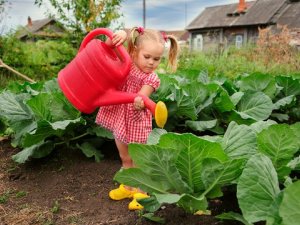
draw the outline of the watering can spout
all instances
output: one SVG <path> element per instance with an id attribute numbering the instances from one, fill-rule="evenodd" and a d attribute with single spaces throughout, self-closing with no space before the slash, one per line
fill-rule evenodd
<path id="1" fill-rule="evenodd" d="M 144 95 L 137 94 L 133 93 L 127 93 L 111 89 L 107 91 L 106 92 L 106 93 L 101 95 L 98 100 L 97 103 L 97 107 L 102 106 L 114 105 L 123 104 L 133 103 L 135 98 L 138 96 L 141 96 L 144 102 L 146 108 L 150 110 L 155 119 L 156 123 L 158 127 L 163 128 L 167 120 L 168 114 L 168 112 L 166 106 L 163 102 L 159 101 L 158 103 L 153 102 L 150 98 Z"/>

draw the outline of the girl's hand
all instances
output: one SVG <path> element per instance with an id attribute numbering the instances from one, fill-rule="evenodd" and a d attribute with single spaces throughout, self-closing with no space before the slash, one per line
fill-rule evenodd
<path id="1" fill-rule="evenodd" d="M 127 33 L 123 30 L 120 30 L 118 31 L 113 34 L 112 43 L 113 46 L 118 46 L 122 44 L 126 41 L 127 37 Z"/>
<path id="2" fill-rule="evenodd" d="M 143 99 L 141 98 L 143 97 L 137 96 L 134 100 L 134 108 L 139 111 L 143 110 L 145 108 Z"/>

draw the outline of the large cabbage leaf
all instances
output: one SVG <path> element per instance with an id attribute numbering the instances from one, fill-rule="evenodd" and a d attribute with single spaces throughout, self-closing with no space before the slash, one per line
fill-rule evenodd
<path id="1" fill-rule="evenodd" d="M 237 187 L 237 196 L 240 207 L 244 217 L 249 223 L 252 223 L 260 221 L 266 221 L 270 217 L 274 217 L 275 209 L 274 205 L 278 204 L 277 198 L 280 192 L 278 179 L 277 174 L 273 165 L 270 159 L 266 156 L 262 154 L 254 154 L 248 161 L 239 179 Z"/>
<path id="2" fill-rule="evenodd" d="M 258 150 L 270 158 L 278 174 L 280 179 L 289 174 L 291 170 L 287 166 L 288 162 L 293 159 L 294 155 L 299 149 L 298 139 L 289 125 L 285 124 L 276 124 L 270 126 L 266 129 L 260 132 L 257 136 Z"/>

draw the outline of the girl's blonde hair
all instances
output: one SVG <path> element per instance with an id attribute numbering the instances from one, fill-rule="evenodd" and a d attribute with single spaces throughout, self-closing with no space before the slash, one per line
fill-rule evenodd
<path id="1" fill-rule="evenodd" d="M 160 43 L 164 46 L 167 40 L 170 40 L 170 47 L 168 57 L 168 69 L 169 67 L 172 72 L 175 72 L 177 68 L 177 56 L 179 52 L 179 45 L 177 39 L 172 35 L 167 35 L 164 33 L 156 30 L 148 29 L 144 29 L 139 27 L 136 27 L 132 28 L 129 35 L 128 36 L 128 51 L 131 56 L 133 55 L 134 49 L 135 47 L 139 47 L 143 40 L 151 40 L 156 41 Z"/>

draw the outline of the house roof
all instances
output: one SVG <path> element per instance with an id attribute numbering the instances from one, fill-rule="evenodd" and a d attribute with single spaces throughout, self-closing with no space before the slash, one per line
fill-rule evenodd
<path id="1" fill-rule="evenodd" d="M 296 2 L 292 4 L 288 4 L 285 10 L 280 17 L 277 22 L 280 25 L 287 25 L 288 28 L 300 28 L 300 2 Z"/>
<path id="2" fill-rule="evenodd" d="M 247 8 L 244 13 L 237 13 L 238 3 L 234 4 L 225 5 L 209 7 L 207 8 L 187 26 L 187 30 L 225 27 L 242 26 L 261 25 L 272 24 L 276 23 L 277 20 L 280 15 L 279 13 L 288 5 L 287 1 L 281 0 L 259 0 L 255 1 L 250 1 L 246 2 Z"/>
<path id="3" fill-rule="evenodd" d="M 20 39 L 25 37 L 29 34 L 37 34 L 41 36 L 59 36 L 59 34 L 49 34 L 41 29 L 50 23 L 55 22 L 57 21 L 53 18 L 44 18 L 46 19 L 36 20 L 32 21 L 31 24 L 26 24 L 28 25 L 24 26 L 24 29 L 20 31 L 20 33 L 16 36 Z"/>

